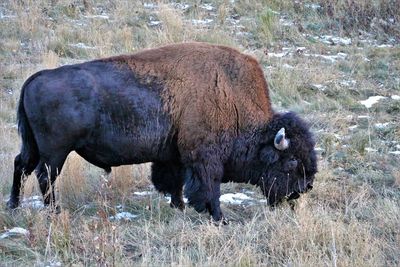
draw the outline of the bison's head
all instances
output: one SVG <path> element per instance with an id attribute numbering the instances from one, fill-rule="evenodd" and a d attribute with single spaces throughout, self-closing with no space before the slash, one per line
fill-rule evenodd
<path id="1" fill-rule="evenodd" d="M 269 124 L 266 131 L 263 144 L 260 151 L 260 158 L 266 169 L 258 183 L 267 199 L 270 205 L 275 205 L 285 198 L 292 199 L 298 198 L 300 194 L 312 189 L 314 177 L 317 170 L 317 161 L 316 154 L 314 149 L 315 143 L 306 123 L 293 113 L 277 113 L 273 118 Z"/>

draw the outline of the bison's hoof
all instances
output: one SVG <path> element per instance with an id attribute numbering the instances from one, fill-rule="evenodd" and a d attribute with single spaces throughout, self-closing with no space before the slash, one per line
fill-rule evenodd
<path id="1" fill-rule="evenodd" d="M 227 218 L 223 217 L 222 218 L 220 221 L 220 224 L 223 225 L 228 225 L 229 224 L 229 220 Z"/>
<path id="2" fill-rule="evenodd" d="M 211 219 L 212 223 L 216 226 L 227 225 L 229 225 L 229 220 L 224 217 L 223 216 L 220 220 L 216 221 L 213 219 Z"/>
<path id="3" fill-rule="evenodd" d="M 172 208 L 176 208 L 180 210 L 184 210 L 185 206 L 184 202 L 182 201 L 171 201 L 170 206 Z"/>
<path id="4" fill-rule="evenodd" d="M 60 214 L 61 212 L 61 207 L 58 205 L 57 205 L 53 208 L 53 212 L 56 214 Z"/>
<path id="5" fill-rule="evenodd" d="M 11 199 L 7 202 L 6 206 L 7 204 L 7 209 L 12 210 L 16 209 L 18 206 L 18 201 L 12 200 Z"/>
<path id="6" fill-rule="evenodd" d="M 194 208 L 196 212 L 201 213 L 207 211 L 206 204 L 204 203 L 196 203 L 190 202 L 190 199 L 189 201 L 189 206 L 193 207 Z"/>
<path id="7" fill-rule="evenodd" d="M 51 204 L 47 204 L 49 205 L 45 205 L 47 206 L 49 211 L 54 214 L 60 214 L 61 212 L 61 207 L 59 205 Z"/>

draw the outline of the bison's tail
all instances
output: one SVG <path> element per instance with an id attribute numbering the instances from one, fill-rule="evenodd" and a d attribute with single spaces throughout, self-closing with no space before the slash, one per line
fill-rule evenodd
<path id="1" fill-rule="evenodd" d="M 25 91 L 33 79 L 34 79 L 42 73 L 38 72 L 30 77 L 24 84 L 21 90 L 17 113 L 18 129 L 20 135 L 22 139 L 21 155 L 20 153 L 22 162 L 37 165 L 39 153 L 38 148 L 33 132 L 26 114 L 24 103 L 24 99 Z"/>

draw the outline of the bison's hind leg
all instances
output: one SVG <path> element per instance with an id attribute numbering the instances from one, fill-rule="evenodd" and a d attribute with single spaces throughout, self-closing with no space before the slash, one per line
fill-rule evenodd
<path id="1" fill-rule="evenodd" d="M 183 185 L 183 168 L 180 163 L 170 162 L 156 162 L 152 164 L 152 173 L 151 178 L 154 185 L 156 189 L 160 192 L 165 193 L 169 193 L 171 196 L 171 207 L 175 208 L 184 209 L 185 205 L 184 204 L 182 191 Z"/>
<path id="2" fill-rule="evenodd" d="M 23 184 L 22 181 L 23 177 L 31 174 L 36 167 L 39 161 L 39 157 L 34 153 L 26 154 L 20 153 L 22 154 L 17 155 L 14 161 L 14 168 L 13 183 L 10 198 L 6 205 L 10 209 L 14 209 L 18 207 L 20 199 L 20 195 Z"/>
<path id="3" fill-rule="evenodd" d="M 39 184 L 40 189 L 42 193 L 44 200 L 44 204 L 47 206 L 51 204 L 52 208 L 56 208 L 55 203 L 54 185 L 57 177 L 60 173 L 68 153 L 64 153 L 48 158 L 41 157 L 39 164 L 36 170 L 36 173 Z"/>

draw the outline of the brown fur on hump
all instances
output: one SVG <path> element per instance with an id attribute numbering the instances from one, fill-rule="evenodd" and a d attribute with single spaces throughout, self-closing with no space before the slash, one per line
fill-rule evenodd
<path id="1" fill-rule="evenodd" d="M 114 62 L 121 61 L 128 64 L 138 78 L 149 84 L 155 81 L 163 85 L 162 95 L 166 109 L 172 116 L 176 128 L 179 134 L 180 143 L 190 149 L 194 148 L 198 143 L 206 143 L 211 142 L 222 132 L 233 134 L 263 126 L 271 119 L 272 113 L 267 84 L 262 71 L 258 63 L 254 58 L 243 54 L 232 48 L 204 43 L 185 43 L 166 46 L 154 49 L 150 49 L 128 56 L 123 56 L 112 58 Z"/>

